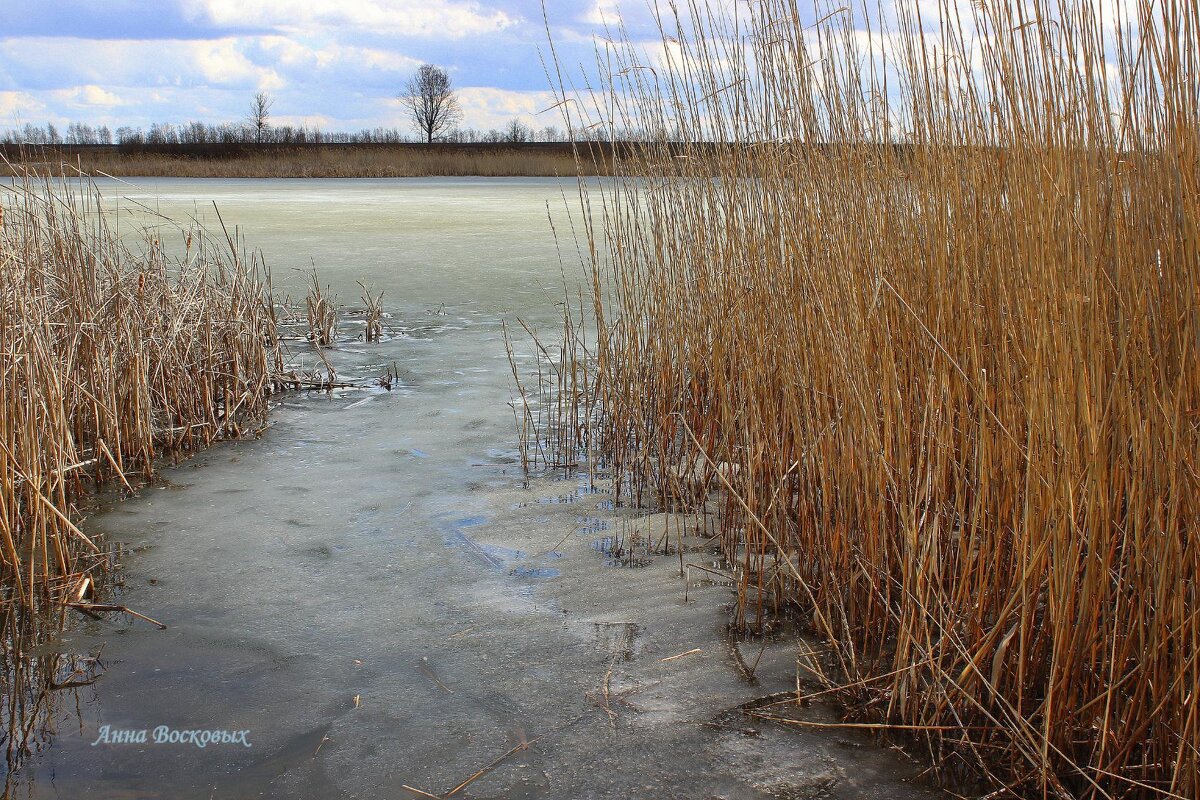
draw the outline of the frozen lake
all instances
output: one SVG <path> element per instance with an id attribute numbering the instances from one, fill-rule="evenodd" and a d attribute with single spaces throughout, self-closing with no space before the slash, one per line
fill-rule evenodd
<path id="1" fill-rule="evenodd" d="M 142 204 L 173 218 L 194 215 L 219 232 L 212 204 L 272 265 L 278 292 L 303 298 L 301 272 L 313 263 L 346 308 L 360 307 L 358 279 L 383 292 L 389 338 L 380 344 L 344 340 L 328 352 L 343 378 L 372 377 L 394 362 L 401 381 L 396 389 L 284 395 L 261 439 L 223 445 L 164 473 L 165 480 L 89 518 L 84 530 L 104 533 L 124 548 L 120 602 L 167 624 L 166 631 L 129 618 L 77 622 L 58 645 L 62 653 L 102 652 L 103 674 L 93 685 L 61 693 L 44 745 L 9 782 L 10 796 L 38 798 L 397 798 L 448 795 L 478 798 L 893 798 L 934 796 L 903 781 L 918 771 L 895 753 L 845 731 L 789 730 L 745 718 L 736 706 L 796 686 L 796 647 L 790 640 L 742 641 L 725 631 L 729 589 L 711 581 L 682 581 L 677 553 L 635 560 L 631 567 L 614 557 L 613 540 L 656 540 L 664 534 L 662 518 L 615 508 L 583 478 L 525 477 L 519 462 L 501 320 L 521 318 L 552 330 L 558 321 L 564 266 L 569 283 L 581 275 L 567 209 L 579 216 L 576 182 L 542 179 L 159 181 L 104 184 L 124 227 L 147 218 Z M 172 731 L 244 731 L 248 745 L 154 742 L 160 726 Z M 711 568 L 715 557 L 699 548 L 683 560 Z M 145 730 L 148 741 L 114 741 L 114 732 Z"/>

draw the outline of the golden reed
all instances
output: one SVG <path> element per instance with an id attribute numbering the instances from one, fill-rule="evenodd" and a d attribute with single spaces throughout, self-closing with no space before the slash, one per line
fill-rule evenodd
<path id="1" fill-rule="evenodd" d="M 25 176 L 0 186 L 4 214 L 0 226 L 0 589 L 7 635 L 15 614 L 72 599 L 103 560 L 98 547 L 78 526 L 80 501 L 95 486 L 113 481 L 127 486 L 150 475 L 158 458 L 200 448 L 216 440 L 254 430 L 266 415 L 267 399 L 282 368 L 270 290 L 258 259 L 247 259 L 227 237 L 210 239 L 204 232 L 160 226 L 134 249 L 117 235 L 95 189 L 87 182 Z M 167 230 L 180 238 L 170 249 L 159 237 Z"/>
<path id="2" fill-rule="evenodd" d="M 919 737 L 940 769 L 981 776 L 1001 794 L 1068 798 L 1195 797 L 1200 793 L 1200 368 L 1200 14 L 1195 3 L 905 2 L 878 13 L 760 0 L 735 16 L 697 1 L 661 7 L 659 43 L 646 47 L 615 31 L 603 50 L 590 113 L 572 124 L 643 129 L 647 145 L 616 167 L 626 178 L 584 185 L 584 202 L 597 213 L 589 232 L 599 419 L 591 421 L 594 446 L 632 500 L 702 504 L 709 485 L 723 487 L 723 548 L 740 570 L 740 614 L 749 626 L 783 606 L 801 607 L 833 653 L 830 672 L 854 718 L 902 728 Z M 560 105 L 574 118 L 586 107 L 564 79 Z"/>

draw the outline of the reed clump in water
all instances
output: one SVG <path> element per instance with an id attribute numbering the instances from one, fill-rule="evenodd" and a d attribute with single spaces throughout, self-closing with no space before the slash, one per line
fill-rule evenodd
<path id="1" fill-rule="evenodd" d="M 517 319 L 532 345 L 532 366 L 515 352 L 506 322 L 502 325 L 504 342 L 518 397 L 510 403 L 516 417 L 519 453 L 524 470 L 574 470 L 584 466 L 592 459 L 589 452 L 590 432 L 587 422 L 594 416 L 595 384 L 594 359 L 588 349 L 587 332 L 584 319 L 576 319 L 569 295 L 563 304 L 564 314 L 561 336 L 557 343 L 547 346 L 540 335 L 523 320 Z M 523 369 L 527 374 L 524 382 L 521 377 Z"/>
<path id="2" fill-rule="evenodd" d="M 1194 3 L 1138 3 L 1130 16 L 1082 3 L 981 2 L 901 5 L 885 30 L 845 8 L 804 11 L 788 0 L 763 0 L 734 21 L 697 2 L 662 18 L 659 59 L 626 42 L 606 52 L 608 95 L 595 104 L 613 129 L 641 125 L 652 139 L 615 171 L 633 176 L 584 195 L 603 220 L 590 228 L 600 422 L 591 430 L 599 452 L 630 499 L 665 502 L 711 482 L 724 488 L 723 547 L 740 572 L 740 613 L 748 626 L 785 603 L 801 606 L 831 649 L 837 680 L 855 718 L 899 727 L 920 736 L 941 768 L 970 770 L 1011 794 L 1090 798 L 1200 795 L 1200 472 L 1200 88 L 1200 13 Z M 722 143 L 681 153 L 669 140 Z"/>
<path id="3" fill-rule="evenodd" d="M 364 342 L 379 342 L 383 335 L 383 307 L 382 302 L 384 294 L 383 289 L 376 294 L 360 281 L 359 285 L 362 291 L 361 298 L 364 305 Z"/>
<path id="4" fill-rule="evenodd" d="M 318 348 L 331 346 L 337 340 L 338 316 L 336 295 L 330 295 L 328 287 L 322 288 L 315 267 L 309 274 L 309 290 L 305 300 L 305 304 L 309 330 L 308 337 Z"/>
<path id="5" fill-rule="evenodd" d="M 150 476 L 157 460 L 258 430 L 283 367 L 269 285 L 259 261 L 242 256 L 228 237 L 213 242 L 200 230 L 179 230 L 181 255 L 171 256 L 157 233 L 148 233 L 140 251 L 128 246 L 113 230 L 96 191 L 87 183 L 27 176 L 2 187 L 3 218 L 0 227 L 0 537 L 0 600 L 6 607 L 29 613 L 71 598 L 100 559 L 98 546 L 78 528 L 79 505 L 88 490 L 111 481 L 126 485 Z"/>

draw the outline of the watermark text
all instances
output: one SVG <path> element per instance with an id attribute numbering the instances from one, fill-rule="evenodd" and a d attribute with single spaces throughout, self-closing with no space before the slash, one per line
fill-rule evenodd
<path id="1" fill-rule="evenodd" d="M 248 740 L 249 730 L 177 730 L 165 725 L 158 726 L 153 729 L 115 729 L 110 725 L 102 725 L 99 730 L 99 735 L 92 745 L 109 744 L 127 745 L 134 744 L 187 744 L 203 749 L 211 745 L 216 746 L 241 745 L 246 748 L 253 746 Z"/>

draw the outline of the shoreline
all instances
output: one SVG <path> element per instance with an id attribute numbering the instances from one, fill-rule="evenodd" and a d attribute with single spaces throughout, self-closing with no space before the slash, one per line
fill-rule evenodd
<path id="1" fill-rule="evenodd" d="M 90 174 L 118 177 L 243 178 L 390 178 L 413 177 L 565 177 L 609 175 L 614 156 L 623 157 L 630 146 L 595 143 L 526 142 L 514 143 L 459 144 L 445 143 L 427 144 L 199 145 L 72 145 L 0 146 L 0 154 L 15 172 L 24 169 L 56 173 L 65 168 Z"/>

